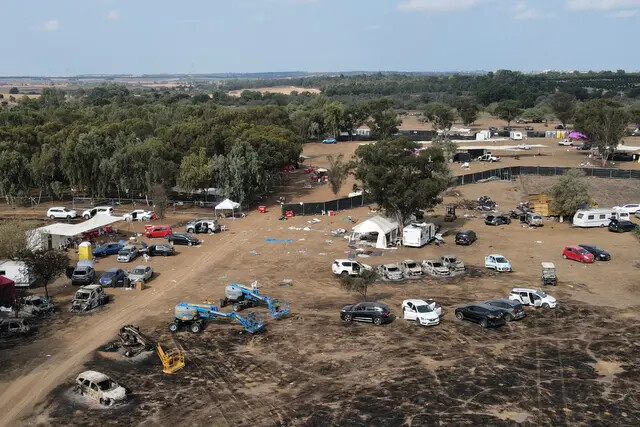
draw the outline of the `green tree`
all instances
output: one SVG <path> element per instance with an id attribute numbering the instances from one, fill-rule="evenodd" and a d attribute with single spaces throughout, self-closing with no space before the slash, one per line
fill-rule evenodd
<path id="1" fill-rule="evenodd" d="M 225 191 L 226 195 L 239 203 L 251 202 L 255 197 L 264 192 L 264 183 L 266 179 L 265 172 L 260 159 L 257 153 L 247 141 L 237 141 L 233 146 L 226 159 L 226 163 L 227 183 Z"/>
<path id="2" fill-rule="evenodd" d="M 27 245 L 27 232 L 38 225 L 31 222 L 20 220 L 4 220 L 0 222 L 0 259 L 15 259 L 19 253 L 25 249 Z"/>
<path id="3" fill-rule="evenodd" d="M 55 179 L 57 168 L 57 152 L 46 145 L 43 145 L 39 153 L 31 158 L 30 167 L 31 175 L 33 182 L 39 189 L 41 195 L 43 191 L 47 191 L 51 188 L 51 184 Z"/>
<path id="4" fill-rule="evenodd" d="M 190 193 L 196 190 L 208 188 L 212 181 L 213 167 L 213 163 L 212 159 L 208 158 L 204 148 L 200 148 L 199 150 L 184 157 L 181 161 L 177 183 L 183 190 Z"/>
<path id="5" fill-rule="evenodd" d="M 628 114 L 619 103 L 606 99 L 595 99 L 582 104 L 576 113 L 575 123 L 575 127 L 585 133 L 589 138 L 595 147 L 596 145 L 605 165 L 610 154 L 616 150 L 619 143 L 625 134 L 629 119 Z"/>
<path id="6" fill-rule="evenodd" d="M 69 258 L 66 252 L 62 250 L 37 250 L 33 251 L 28 249 L 24 249 L 18 254 L 17 259 L 24 262 L 33 273 L 36 279 L 37 283 L 45 288 L 45 294 L 47 298 L 49 297 L 48 290 L 48 285 L 65 272 L 69 262 Z"/>
<path id="7" fill-rule="evenodd" d="M 164 219 L 169 201 L 166 190 L 161 184 L 155 183 L 150 188 L 149 195 L 154 205 L 154 212 L 158 217 L 160 219 Z"/>
<path id="8" fill-rule="evenodd" d="M 332 192 L 337 196 L 347 176 L 348 172 L 348 165 L 343 162 L 343 154 L 337 155 L 339 156 L 327 155 L 327 159 L 329 164 L 329 169 L 327 174 L 329 183 L 331 187 Z"/>
<path id="9" fill-rule="evenodd" d="M 429 104 L 423 114 L 427 121 L 431 122 L 433 126 L 437 131 L 441 131 L 446 138 L 456 118 L 455 112 L 448 106 L 440 104 Z"/>
<path id="10" fill-rule="evenodd" d="M 374 101 L 370 101 L 365 107 L 372 119 L 366 122 L 370 128 L 374 138 L 382 139 L 391 137 L 398 132 L 398 128 L 402 122 L 391 108 L 392 104 L 391 100 L 382 98 Z"/>
<path id="11" fill-rule="evenodd" d="M 434 206 L 441 201 L 440 195 L 452 182 L 450 172 L 441 149 L 430 147 L 421 151 L 416 155 L 407 153 L 418 148 L 420 144 L 400 138 L 400 139 L 383 140 L 375 143 L 361 146 L 356 149 L 356 178 L 362 182 L 364 190 L 368 192 L 368 196 L 386 211 L 390 215 L 395 216 L 402 227 L 408 216 L 417 210 L 429 208 Z"/>
<path id="12" fill-rule="evenodd" d="M 636 129 L 640 128 L 640 103 L 636 103 L 632 105 L 631 105 L 628 110 L 630 122 L 635 125 Z"/>
<path id="13" fill-rule="evenodd" d="M 30 177 L 28 165 L 28 159 L 21 153 L 15 150 L 8 150 L 0 151 L 0 189 L 9 203 L 14 204 L 14 198 L 27 193 L 30 185 Z"/>
<path id="14" fill-rule="evenodd" d="M 550 205 L 552 211 L 560 216 L 568 217 L 572 217 L 576 211 L 588 205 L 591 200 L 589 193 L 589 188 L 585 180 L 585 175 L 584 171 L 577 169 L 569 169 L 562 176 L 558 177 L 556 181 L 552 186 L 550 190 L 550 194 L 552 198 Z"/>
<path id="15" fill-rule="evenodd" d="M 553 111 L 555 115 L 562 123 L 566 127 L 568 121 L 574 118 L 576 101 L 574 96 L 570 94 L 562 92 L 557 92 L 553 94 L 550 100 L 550 104 Z"/>
<path id="16" fill-rule="evenodd" d="M 8 93 L 14 95 L 19 93 L 19 89 L 17 87 L 13 87 L 11 88 L 10 88 Z"/>
<path id="17" fill-rule="evenodd" d="M 335 138 L 339 136 L 340 129 L 340 125 L 343 123 L 345 110 L 343 105 L 339 102 L 335 101 L 324 105 L 323 116 L 325 125 L 332 134 L 331 136 Z"/>
<path id="18" fill-rule="evenodd" d="M 438 137 L 433 140 L 432 146 L 441 150 L 445 158 L 445 160 L 450 161 L 454 157 L 457 152 L 459 147 L 458 144 L 451 140 L 450 138 L 446 137 L 444 138 Z"/>
<path id="19" fill-rule="evenodd" d="M 357 293 L 362 299 L 366 300 L 368 292 L 371 286 L 374 285 L 379 275 L 373 270 L 365 270 L 367 269 L 361 271 L 360 275 L 354 277 L 347 275 L 341 276 L 341 286 L 345 291 Z"/>
<path id="20" fill-rule="evenodd" d="M 520 102 L 515 100 L 505 100 L 497 104 L 494 110 L 494 115 L 499 118 L 506 121 L 509 127 L 511 122 L 512 121 L 523 113 L 520 107 Z"/>
<path id="21" fill-rule="evenodd" d="M 480 109 L 476 103 L 472 99 L 468 98 L 461 98 L 456 104 L 456 108 L 461 119 L 464 125 L 468 126 L 474 123 L 477 119 L 479 115 Z"/>

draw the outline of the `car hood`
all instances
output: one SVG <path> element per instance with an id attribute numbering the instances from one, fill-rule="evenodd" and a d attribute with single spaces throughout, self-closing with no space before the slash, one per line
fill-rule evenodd
<path id="1" fill-rule="evenodd" d="M 418 313 L 418 315 L 421 319 L 430 320 L 438 320 L 439 318 L 439 314 L 434 311 L 430 311 L 432 312 L 422 313 Z"/>
<path id="2" fill-rule="evenodd" d="M 131 280 L 136 280 L 144 278 L 145 275 L 143 274 L 129 274 L 128 277 Z"/>
<path id="3" fill-rule="evenodd" d="M 102 393 L 104 396 L 115 401 L 124 400 L 126 397 L 126 390 L 123 386 L 119 386 L 111 390 Z"/>
<path id="4" fill-rule="evenodd" d="M 353 306 L 354 305 L 347 305 L 343 307 L 342 307 L 341 311 L 346 311 L 350 310 Z"/>
<path id="5" fill-rule="evenodd" d="M 115 277 L 101 277 L 99 281 L 100 284 L 107 284 L 113 282 L 114 278 Z"/>
<path id="6" fill-rule="evenodd" d="M 544 300 L 550 303 L 554 303 L 558 301 L 553 297 L 549 295 L 547 295 L 547 296 L 548 297 L 544 298 Z"/>

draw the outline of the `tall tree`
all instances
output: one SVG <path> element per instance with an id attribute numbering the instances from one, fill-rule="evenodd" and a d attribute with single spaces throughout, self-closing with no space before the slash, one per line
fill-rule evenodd
<path id="1" fill-rule="evenodd" d="M 160 219 L 164 219 L 166 211 L 169 201 L 166 190 L 161 184 L 157 183 L 151 186 L 149 193 L 150 198 L 153 202 L 154 208 L 154 212 L 158 217 Z"/>
<path id="2" fill-rule="evenodd" d="M 29 188 L 31 178 L 29 173 L 28 160 L 23 154 L 15 150 L 4 150 L 0 152 L 0 189 L 5 196 L 8 203 L 14 204 L 14 198 L 26 194 Z"/>
<path id="3" fill-rule="evenodd" d="M 458 100 L 456 104 L 456 108 L 461 119 L 464 125 L 468 126 L 472 124 L 477 120 L 480 110 L 477 104 L 471 99 L 466 97 Z"/>
<path id="4" fill-rule="evenodd" d="M 345 110 L 343 105 L 339 102 L 335 101 L 324 105 L 323 116 L 325 125 L 332 134 L 331 136 L 335 138 L 339 136 L 340 129 L 340 125 L 343 123 Z"/>
<path id="5" fill-rule="evenodd" d="M 550 204 L 553 212 L 560 216 L 572 217 L 576 211 L 588 205 L 591 200 L 589 193 L 589 188 L 585 180 L 585 175 L 584 171 L 577 169 L 570 169 L 557 179 L 550 189 L 550 194 L 553 198 Z"/>
<path id="6" fill-rule="evenodd" d="M 511 122 L 522 114 L 522 110 L 520 107 L 520 102 L 515 100 L 505 100 L 497 104 L 494 110 L 494 114 L 499 118 L 506 121 L 509 127 Z"/>
<path id="7" fill-rule="evenodd" d="M 25 249 L 18 254 L 17 259 L 22 260 L 33 273 L 36 279 L 37 283 L 45 288 L 45 294 L 47 298 L 49 297 L 48 290 L 48 285 L 65 272 L 69 262 L 69 258 L 66 252 L 62 250 L 33 250 Z"/>
<path id="8" fill-rule="evenodd" d="M 256 198 L 264 189 L 264 183 L 266 179 L 266 175 L 265 171 L 261 166 L 261 162 L 257 153 L 247 141 L 238 141 L 233 146 L 226 159 L 227 186 L 225 190 L 226 195 L 232 198 L 239 203 L 250 202 Z"/>
<path id="9" fill-rule="evenodd" d="M 629 107 L 629 118 L 631 123 L 634 124 L 636 129 L 640 129 L 640 103 L 635 103 Z"/>
<path id="10" fill-rule="evenodd" d="M 575 113 L 575 109 L 576 101 L 574 96 L 570 94 L 562 92 L 557 92 L 553 94 L 550 100 L 550 104 L 556 117 L 562 122 L 563 126 L 567 127 L 566 126 L 569 120 L 573 119 Z"/>
<path id="11" fill-rule="evenodd" d="M 329 164 L 329 170 L 327 174 L 329 183 L 331 187 L 333 193 L 337 196 L 347 176 L 348 172 L 348 165 L 343 162 L 343 154 L 337 155 L 339 156 L 327 155 L 327 159 Z"/>
<path id="12" fill-rule="evenodd" d="M 396 112 L 391 109 L 392 101 L 384 98 L 368 102 L 365 107 L 372 119 L 366 122 L 371 129 L 373 137 L 381 139 L 388 138 L 398 132 L 398 128 L 402 122 L 397 116 Z"/>
<path id="13" fill-rule="evenodd" d="M 575 127 L 580 130 L 588 136 L 594 146 L 596 145 L 605 165 L 610 155 L 614 152 L 624 135 L 629 121 L 629 116 L 620 103 L 606 99 L 595 99 L 582 104 L 576 113 Z"/>
<path id="14" fill-rule="evenodd" d="M 213 161 L 207 157 L 204 147 L 199 150 L 183 158 L 181 162 L 177 182 L 178 186 L 187 192 L 208 188 L 212 181 L 213 165 Z"/>
<path id="15" fill-rule="evenodd" d="M 455 112 L 448 106 L 441 104 L 434 103 L 427 106 L 423 114 L 426 119 L 430 122 L 437 131 L 441 131 L 446 138 L 456 118 Z"/>
<path id="16" fill-rule="evenodd" d="M 420 144 L 404 139 L 381 140 L 375 143 L 361 146 L 356 149 L 356 176 L 363 184 L 364 190 L 368 192 L 369 197 L 385 210 L 390 215 L 395 216 L 402 227 L 408 216 L 417 210 L 429 208 L 434 206 L 441 201 L 440 195 L 451 183 L 450 171 L 441 150 L 432 147 L 422 150 L 417 155 L 412 152 L 418 148 Z"/>

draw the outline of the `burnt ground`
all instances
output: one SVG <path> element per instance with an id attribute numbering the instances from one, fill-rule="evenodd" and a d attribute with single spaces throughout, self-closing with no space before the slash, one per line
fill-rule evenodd
<path id="1" fill-rule="evenodd" d="M 640 425 L 640 369 L 636 363 L 640 344 L 640 324 L 610 317 L 609 311 L 569 300 L 556 310 L 528 310 L 528 317 L 499 329 L 484 330 L 475 324 L 453 320 L 453 312 L 446 313 L 442 325 L 426 329 L 398 318 L 387 326 L 342 323 L 321 304 L 314 310 L 269 323 L 267 332 L 255 335 L 244 334 L 236 323 L 211 322 L 200 336 L 185 332 L 172 335 L 161 325 L 147 332 L 166 348 L 180 347 L 186 350 L 186 368 L 174 375 L 162 374 L 160 360 L 154 355 L 133 362 L 99 352 L 85 367 L 108 373 L 132 391 L 129 404 L 111 409 L 97 408 L 71 394 L 72 383 L 61 384 L 44 403 L 40 416 L 28 421 L 40 424 L 67 425 L 131 425 L 144 423 L 168 425 L 188 419 L 190 424 L 227 425 L 348 425 L 355 426 L 388 425 L 544 425 Z M 452 307 L 457 301 L 440 298 L 444 306 Z"/>

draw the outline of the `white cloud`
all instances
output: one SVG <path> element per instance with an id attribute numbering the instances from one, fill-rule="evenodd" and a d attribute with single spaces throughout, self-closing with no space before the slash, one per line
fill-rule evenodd
<path id="1" fill-rule="evenodd" d="M 51 32 L 57 31 L 60 27 L 60 23 L 57 19 L 53 19 L 47 21 L 42 24 L 41 24 L 40 28 L 42 31 Z"/>
<path id="2" fill-rule="evenodd" d="M 552 18 L 554 15 L 551 13 L 542 13 L 537 9 L 529 7 L 525 1 L 519 1 L 514 5 L 513 9 L 514 13 L 513 18 L 517 20 L 534 20 L 548 18 Z"/>
<path id="3" fill-rule="evenodd" d="M 483 0 L 403 0 L 398 5 L 398 9 L 404 11 L 442 12 L 449 12 L 467 9 L 481 2 Z"/>
<path id="4" fill-rule="evenodd" d="M 608 11 L 622 9 L 627 9 L 636 7 L 640 7 L 640 0 L 567 0 L 567 8 L 571 10 L 586 11 Z"/>
<path id="5" fill-rule="evenodd" d="M 614 12 L 607 15 L 607 17 L 612 18 L 630 18 L 634 17 L 637 13 L 639 11 L 635 10 L 619 10 L 621 11 Z"/>
<path id="6" fill-rule="evenodd" d="M 119 12 L 116 10 L 112 10 L 107 13 L 106 18 L 108 20 L 119 20 L 121 16 Z"/>

